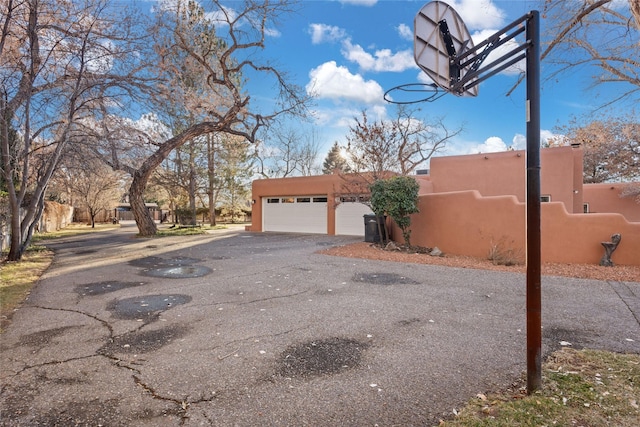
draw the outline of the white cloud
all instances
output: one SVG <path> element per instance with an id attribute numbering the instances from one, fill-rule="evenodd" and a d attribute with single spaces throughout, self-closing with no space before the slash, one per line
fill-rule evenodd
<path id="1" fill-rule="evenodd" d="M 357 74 L 351 74 L 347 68 L 342 66 L 337 66 L 336 61 L 329 61 L 311 70 L 309 74 L 310 80 L 306 87 L 306 92 L 320 98 L 339 99 L 345 99 L 372 104 L 382 102 L 384 92 L 382 88 L 376 81 L 372 80 L 365 81 L 361 75 Z"/>
<path id="2" fill-rule="evenodd" d="M 132 122 L 130 119 L 126 119 L 134 128 L 143 131 L 153 139 L 158 140 L 165 140 L 171 137 L 172 133 L 168 127 L 164 125 L 154 113 L 147 113 L 142 115 L 138 120 Z"/>
<path id="3" fill-rule="evenodd" d="M 216 27 L 225 26 L 230 22 L 235 20 L 238 16 L 238 12 L 232 8 L 221 6 L 220 10 L 205 13 L 205 17 L 211 21 Z"/>
<path id="4" fill-rule="evenodd" d="M 555 134 L 551 131 L 542 129 L 540 135 L 541 143 L 546 145 L 550 143 L 556 141 L 554 142 L 565 140 L 564 135 L 560 134 Z"/>
<path id="5" fill-rule="evenodd" d="M 506 151 L 508 147 L 500 137 L 493 136 L 488 138 L 487 138 L 483 144 L 476 145 L 476 146 L 469 149 L 468 154 L 479 153 L 486 153 Z"/>
<path id="6" fill-rule="evenodd" d="M 417 77 L 418 81 L 425 84 L 429 84 L 430 85 L 434 83 L 433 79 L 430 78 L 425 72 L 421 71 L 420 71 Z"/>
<path id="7" fill-rule="evenodd" d="M 518 47 L 518 42 L 511 40 L 501 46 L 493 50 L 484 61 L 482 65 L 487 65 L 498 59 Z M 503 70 L 501 73 L 508 74 L 519 74 L 525 71 L 526 67 L 526 60 L 524 59 Z M 482 31 L 475 32 L 471 35 L 474 44 L 477 45 L 497 32 L 494 30 L 484 30 Z M 513 59 L 511 57 L 506 59 Z"/>
<path id="8" fill-rule="evenodd" d="M 460 16 L 470 31 L 473 29 L 481 30 L 485 29 L 498 28 L 502 27 L 505 23 L 506 13 L 495 5 L 493 0 L 453 0 L 447 2 Z"/>
<path id="9" fill-rule="evenodd" d="M 564 135 L 560 134 L 556 134 L 549 130 L 541 129 L 540 134 L 540 139 L 541 145 L 548 145 L 553 142 L 564 141 Z M 525 135 L 521 134 L 516 134 L 513 138 L 512 147 L 517 150 L 525 150 L 527 145 L 527 139 Z"/>
<path id="10" fill-rule="evenodd" d="M 512 146 L 517 150 L 522 150 L 526 149 L 526 136 L 522 134 L 515 134 L 512 141 Z"/>
<path id="11" fill-rule="evenodd" d="M 274 28 L 273 29 L 269 28 L 265 28 L 265 34 L 266 36 L 275 37 L 277 38 L 281 36 L 281 32 L 278 30 Z"/>
<path id="12" fill-rule="evenodd" d="M 311 36 L 312 44 L 320 44 L 326 42 L 334 42 L 342 39 L 347 36 L 345 30 L 339 27 L 318 23 L 314 23 L 309 25 L 308 31 Z"/>
<path id="13" fill-rule="evenodd" d="M 395 28 L 400 36 L 400 37 L 406 40 L 412 41 L 414 36 L 413 33 L 413 29 L 407 25 L 402 23 Z"/>
<path id="14" fill-rule="evenodd" d="M 382 49 L 378 50 L 373 54 L 367 53 L 360 45 L 354 44 L 348 39 L 343 42 L 342 53 L 345 58 L 350 61 L 358 64 L 363 71 L 373 71 L 380 72 L 384 71 L 397 72 L 401 72 L 413 68 L 417 68 L 413 56 L 412 50 L 408 49 L 394 53 L 389 49 Z"/>

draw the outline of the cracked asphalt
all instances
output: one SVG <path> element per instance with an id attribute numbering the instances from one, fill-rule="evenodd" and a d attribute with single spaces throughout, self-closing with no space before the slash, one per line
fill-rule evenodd
<path id="1" fill-rule="evenodd" d="M 520 274 L 333 257 L 316 253 L 326 247 L 354 242 L 357 238 L 316 235 L 252 233 L 237 229 L 221 230 L 209 235 L 152 239 L 135 238 L 136 227 L 124 225 L 117 231 L 65 238 L 47 244 L 56 251 L 55 261 L 14 317 L 11 326 L 0 337 L 0 426 L 258 426 L 416 426 L 435 425 L 478 393 L 510 387 L 521 380 L 526 369 L 525 278 Z M 543 354 L 556 350 L 564 340 L 575 348 L 593 348 L 640 353 L 640 283 L 610 282 L 543 276 Z"/>

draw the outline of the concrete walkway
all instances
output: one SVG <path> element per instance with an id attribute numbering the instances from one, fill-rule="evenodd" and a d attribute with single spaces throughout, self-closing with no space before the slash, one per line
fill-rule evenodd
<path id="1" fill-rule="evenodd" d="M 62 425 L 113 426 L 338 426 L 432 426 L 478 393 L 505 388 L 518 381 L 525 370 L 525 282 L 524 275 L 332 257 L 315 253 L 322 248 L 361 240 L 356 238 L 313 235 L 250 233 L 235 228 L 204 236 L 150 239 L 135 238 L 136 227 L 123 227 L 117 231 L 60 239 L 49 244 L 56 252 L 55 261 L 1 338 L 0 424 L 4 426 Z M 640 284 L 545 277 L 543 281 L 544 354 L 559 348 L 561 340 L 581 347 L 640 353 Z"/>

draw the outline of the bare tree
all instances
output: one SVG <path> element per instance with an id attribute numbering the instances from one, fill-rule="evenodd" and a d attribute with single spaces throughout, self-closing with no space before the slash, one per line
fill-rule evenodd
<path id="1" fill-rule="evenodd" d="M 123 160 L 122 141 L 114 138 L 112 134 L 102 132 L 102 154 L 111 156 L 109 162 L 113 167 L 125 169 L 134 177 L 128 194 L 140 235 L 146 236 L 155 234 L 157 228 L 145 206 L 143 198 L 148 181 L 156 167 L 175 149 L 201 135 L 212 133 L 225 133 L 241 137 L 255 142 L 257 130 L 276 117 L 285 114 L 303 115 L 309 99 L 299 87 L 289 84 L 285 74 L 268 62 L 260 60 L 260 52 L 264 47 L 268 30 L 282 15 L 291 11 L 293 2 L 285 0 L 271 2 L 245 1 L 232 3 L 238 8 L 233 10 L 215 0 L 210 3 L 212 10 L 207 10 L 207 15 L 194 1 L 176 1 L 174 6 L 158 9 L 155 37 L 158 42 L 156 49 L 160 62 L 157 67 L 168 83 L 157 101 L 162 102 L 169 98 L 183 97 L 185 101 L 192 100 L 190 105 L 204 116 L 180 132 L 166 139 L 159 139 L 151 135 L 138 132 L 139 141 L 135 141 L 129 136 L 128 144 L 136 145 L 144 155 L 134 165 Z M 259 76 L 266 82 L 272 81 L 279 90 L 275 105 L 271 111 L 259 112 L 252 108 L 249 95 L 243 89 L 243 80 Z M 181 71 L 174 60 L 176 58 L 187 58 L 200 68 L 208 92 L 216 94 L 215 98 L 201 97 L 173 85 Z M 215 21 L 208 20 L 207 16 L 216 16 Z M 218 41 L 214 44 L 208 43 L 213 39 Z"/>
<path id="2" fill-rule="evenodd" d="M 250 206 L 247 203 L 250 185 L 255 158 L 250 153 L 248 149 L 249 142 L 242 138 L 238 137 L 230 137 L 225 141 L 224 148 L 220 150 L 219 179 L 221 184 L 219 194 L 224 203 L 223 210 L 229 216 L 232 223 L 235 223 L 237 218 Z"/>
<path id="3" fill-rule="evenodd" d="M 320 172 L 317 163 L 319 148 L 319 143 L 315 132 L 306 133 L 290 128 L 270 128 L 265 131 L 263 136 L 255 146 L 255 157 L 257 161 L 257 173 L 266 178 L 282 178 L 290 176 L 309 176 Z"/>
<path id="4" fill-rule="evenodd" d="M 215 212 L 218 190 L 216 175 L 216 163 L 218 147 L 215 136 L 217 136 L 209 133 L 206 137 L 206 142 L 207 146 L 206 150 L 207 160 L 207 196 L 209 215 L 209 223 L 212 227 L 216 225 L 216 216 Z"/>
<path id="5" fill-rule="evenodd" d="M 447 141 L 459 134 L 462 128 L 451 131 L 446 127 L 441 119 L 435 119 L 431 124 L 415 117 L 420 109 L 410 109 L 405 106 L 399 106 L 393 119 L 370 122 L 364 111 L 361 118 L 356 118 L 356 123 L 351 127 L 347 136 L 347 145 L 346 150 L 351 169 L 355 172 L 369 172 L 374 180 L 379 179 L 388 172 L 394 172 L 403 175 L 408 175 L 446 145 Z"/>
<path id="6" fill-rule="evenodd" d="M 206 189 L 206 164 L 207 158 L 206 147 L 201 136 L 187 142 L 182 146 L 172 152 L 155 171 L 149 183 L 163 188 L 171 203 L 172 210 L 181 209 L 181 222 L 187 221 L 192 225 L 196 224 L 197 200 L 202 200 Z"/>
<path id="7" fill-rule="evenodd" d="M 553 66 L 546 79 L 555 81 L 562 74 L 567 75 L 576 67 L 594 66 L 593 81 L 594 86 L 606 83 L 622 83 L 628 85 L 628 90 L 606 100 L 604 104 L 611 104 L 622 99 L 635 100 L 640 87 L 640 62 L 637 58 L 640 52 L 640 47 L 637 42 L 640 36 L 640 0 L 579 0 L 575 1 L 557 0 L 545 0 L 543 14 L 546 24 L 545 34 L 550 35 L 540 58 Z"/>
<path id="8" fill-rule="evenodd" d="M 85 208 L 89 216 L 92 228 L 95 228 L 95 217 L 102 212 L 108 212 L 114 208 L 119 201 L 122 190 L 122 174 L 112 170 L 104 163 L 94 160 L 94 161 L 82 164 L 79 168 L 75 169 L 70 177 L 71 181 L 70 185 L 75 197 L 76 205 Z"/>
<path id="9" fill-rule="evenodd" d="M 577 143 L 582 145 L 584 150 L 583 173 L 584 182 L 592 183 L 628 181 L 640 179 L 640 125 L 632 114 L 624 117 L 603 117 L 583 123 L 574 118 L 570 125 L 559 129 L 565 136 L 565 142 L 570 144 Z"/>
<path id="10" fill-rule="evenodd" d="M 143 41 L 143 36 L 134 33 L 136 14 L 119 9 L 123 16 L 115 16 L 107 0 L 90 0 L 79 2 L 48 0 L 7 0 L 2 3 L 0 45 L 0 135 L 1 171 L 8 196 L 11 215 L 11 244 L 8 259 L 19 260 L 29 243 L 44 206 L 45 191 L 66 147 L 79 133 L 79 120 L 92 114 L 100 102 L 116 106 L 123 93 L 129 96 L 146 84 L 138 58 L 145 44 L 137 45 L 133 41 Z M 12 130 L 16 130 L 19 138 L 12 137 Z"/>

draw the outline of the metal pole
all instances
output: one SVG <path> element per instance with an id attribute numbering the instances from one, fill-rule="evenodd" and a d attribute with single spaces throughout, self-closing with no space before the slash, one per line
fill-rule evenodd
<path id="1" fill-rule="evenodd" d="M 540 198 L 541 194 L 540 185 L 540 50 L 539 46 L 540 34 L 540 20 L 538 11 L 531 11 L 527 21 L 526 34 L 529 45 L 526 58 L 527 133 L 527 159 L 526 163 L 527 177 L 526 217 L 527 257 L 526 287 L 527 331 L 527 392 L 531 394 L 542 387 L 541 358 L 542 337 L 541 330 L 541 244 L 540 228 L 541 218 Z"/>

